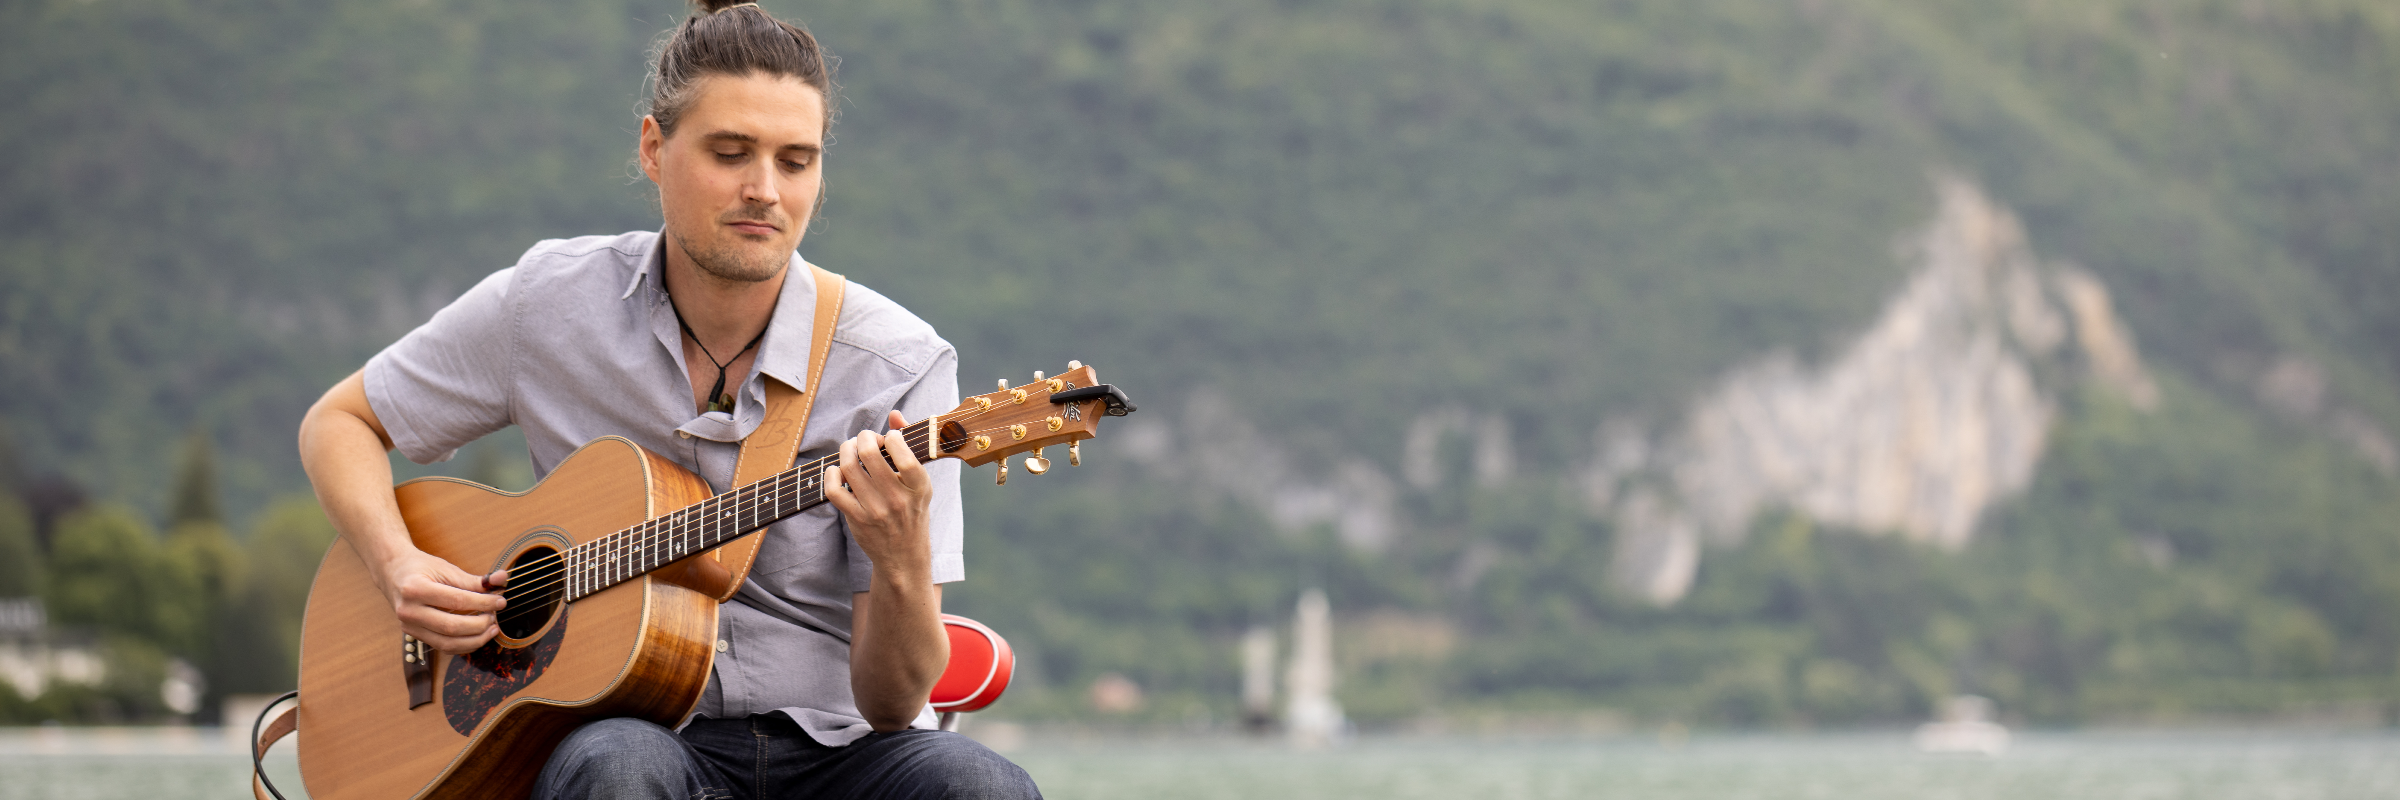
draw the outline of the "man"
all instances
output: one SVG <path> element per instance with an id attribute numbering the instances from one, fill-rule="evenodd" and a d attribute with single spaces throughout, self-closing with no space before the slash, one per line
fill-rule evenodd
<path id="1" fill-rule="evenodd" d="M 480 576 L 415 549 L 397 510 L 386 453 L 394 448 L 421 464 L 450 457 L 461 444 L 513 424 L 524 429 L 537 473 L 546 473 L 586 440 L 620 434 L 728 490 L 740 442 L 763 419 L 767 379 L 805 388 L 816 293 L 809 266 L 794 253 L 817 206 L 832 97 L 831 65 L 811 35 L 749 3 L 705 0 L 662 47 L 638 144 L 640 168 L 659 189 L 661 231 L 541 242 L 330 390 L 308 413 L 299 435 L 303 462 L 330 517 L 365 560 L 406 631 L 449 654 L 467 654 L 496 636 L 502 575 Z M 939 584 L 963 579 L 957 461 L 920 464 L 892 429 L 956 405 L 955 352 L 923 322 L 881 295 L 849 285 L 801 450 L 840 451 L 823 506 L 770 526 L 740 595 L 722 607 L 715 669 L 694 719 L 678 732 L 642 720 L 610 719 L 579 728 L 553 754 L 535 790 L 536 797 L 1039 797 L 1025 772 L 968 739 L 932 729 L 927 697 L 948 658 Z"/>

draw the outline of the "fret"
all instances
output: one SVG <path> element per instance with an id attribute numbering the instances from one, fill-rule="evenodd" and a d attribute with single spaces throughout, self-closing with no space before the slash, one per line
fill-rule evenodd
<path id="1" fill-rule="evenodd" d="M 677 512 L 602 536 L 568 549 L 564 580 L 568 599 L 578 599 L 759 530 L 824 502 L 824 470 L 838 462 L 837 454 L 800 465 L 750 485 L 709 498 Z M 904 430 L 904 436 L 935 435 L 921 424 Z"/>
<path id="2" fill-rule="evenodd" d="M 742 503 L 742 512 L 745 516 L 741 517 L 741 530 L 754 530 L 757 526 L 757 518 L 759 495 L 757 487 L 752 487 L 744 490 L 745 496 Z"/>

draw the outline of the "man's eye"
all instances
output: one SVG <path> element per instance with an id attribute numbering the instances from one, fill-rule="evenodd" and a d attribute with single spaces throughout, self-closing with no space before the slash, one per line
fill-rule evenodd
<path id="1" fill-rule="evenodd" d="M 784 161 L 785 167 L 788 171 L 797 172 L 804 171 L 810 166 L 810 162 L 800 161 L 788 161 Z"/>
<path id="2" fill-rule="evenodd" d="M 746 154 L 739 152 L 727 153 L 723 152 L 714 153 L 720 161 L 733 162 L 741 160 Z"/>

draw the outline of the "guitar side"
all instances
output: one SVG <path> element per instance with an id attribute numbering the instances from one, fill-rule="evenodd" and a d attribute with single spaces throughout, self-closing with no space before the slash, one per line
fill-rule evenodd
<path id="1" fill-rule="evenodd" d="M 433 702 L 410 709 L 398 620 L 349 542 L 338 539 L 329 550 L 311 587 L 301 641 L 299 748 L 302 776 L 312 796 L 326 800 L 350 798 L 524 796 L 555 745 L 577 726 L 597 718 L 633 716 L 671 725 L 687 714 L 704 688 L 713 658 L 717 607 L 711 596 L 673 581 L 695 570 L 667 569 L 610 587 L 572 603 L 556 628 L 558 655 L 532 680 L 496 699 L 464 735 L 454 728 L 440 686 L 463 661 L 437 654 Z M 586 444 L 534 488 L 517 495 L 450 478 L 409 481 L 395 490 L 416 546 L 474 573 L 489 572 L 527 536 L 546 532 L 574 545 L 707 499 L 711 492 L 696 476 L 622 438 L 608 437 Z"/>

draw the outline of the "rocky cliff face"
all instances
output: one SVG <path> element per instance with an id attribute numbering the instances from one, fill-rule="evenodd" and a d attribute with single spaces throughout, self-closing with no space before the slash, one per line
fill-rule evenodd
<path id="1" fill-rule="evenodd" d="M 1936 217 L 1899 249 L 1915 270 L 1874 321 L 1822 364 L 1809 365 L 1787 350 L 1732 368 L 1665 427 L 1617 419 L 1600 426 L 1591 462 L 1574 467 L 1570 479 L 1594 515 L 1612 521 L 1617 537 L 1611 580 L 1622 590 L 1662 605 L 1678 601 L 1691 586 L 1706 544 L 1736 542 L 1759 512 L 1783 507 L 1836 526 L 1956 547 L 1969 542 L 1986 510 L 2030 484 L 2055 416 L 2053 380 L 2094 380 L 2139 409 L 2154 406 L 2159 396 L 2130 333 L 2116 317 L 2106 285 L 2077 267 L 2038 260 L 2015 216 L 1965 180 L 1940 177 Z M 1470 441 L 1473 479 L 1482 485 L 1524 478 L 1510 447 L 1507 420 L 1454 407 L 1431 409 L 1411 423 L 1396 470 L 1356 457 L 1335 457 L 1332 469 L 1304 469 L 1219 394 L 1202 390 L 1181 404 L 1180 419 L 1138 419 L 1121 433 L 1127 453 L 1162 474 L 1243 498 L 1285 529 L 1330 523 L 1352 546 L 1376 550 L 1404 532 L 1394 506 L 1402 491 L 1431 489 L 1447 478 L 1438 459 L 1442 441 Z"/>
<path id="2" fill-rule="evenodd" d="M 1587 469 L 1586 494 L 1615 521 L 1619 537 L 1612 577 L 1621 588 L 1659 604 L 1673 603 L 1689 588 L 1703 541 L 1734 542 L 1759 512 L 1780 506 L 1833 525 L 1958 547 L 1968 542 L 1986 509 L 2030 484 L 2054 415 L 2051 395 L 2037 382 L 2037 363 L 2072 361 L 2137 407 L 2150 408 L 2158 398 L 2132 338 L 2114 315 L 2106 287 L 2082 269 L 2039 262 L 2015 217 L 1961 179 L 1941 179 L 1937 218 L 1902 248 L 1916 271 L 1870 326 L 1823 365 L 1807 366 L 1785 351 L 1733 369 L 1689 407 L 1688 419 L 1650 444 L 1639 429 L 1621 425 L 1602 431 L 1602 458 Z"/>

